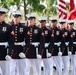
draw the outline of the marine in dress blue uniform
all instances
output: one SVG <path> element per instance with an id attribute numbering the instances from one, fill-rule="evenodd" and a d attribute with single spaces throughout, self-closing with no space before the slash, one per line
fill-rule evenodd
<path id="1" fill-rule="evenodd" d="M 11 39 L 9 38 L 11 38 L 10 33 L 10 25 L 9 25 L 4 21 L 6 14 L 7 11 L 9 11 L 5 8 L 0 8 L 0 74 L 3 75 L 9 75 L 10 74 L 9 70 L 10 68 L 9 61 L 5 61 L 9 59 L 6 57 L 12 58 L 8 55 L 10 55 L 10 50 L 12 49 L 9 49 L 9 47 L 11 43 Z"/>
<path id="2" fill-rule="evenodd" d="M 70 62 L 69 58 L 70 60 L 69 56 L 71 52 L 70 53 L 69 46 L 69 32 L 66 28 L 65 30 L 66 20 L 67 19 L 63 19 L 59 20 L 59 21 L 61 33 L 61 42 L 62 40 L 61 46 L 62 54 L 62 58 L 63 66 L 62 64 L 63 68 L 63 74 L 65 75 L 69 75 L 69 68 Z"/>
<path id="3" fill-rule="evenodd" d="M 61 31 L 58 27 L 57 29 L 57 20 L 59 19 L 55 18 L 50 18 L 51 24 L 52 35 L 51 35 L 53 39 L 53 47 L 52 45 L 53 48 L 52 55 L 54 59 L 55 65 L 56 63 L 56 67 L 57 73 L 56 71 L 57 75 L 61 75 L 62 73 L 62 57 L 61 59 L 62 53 L 60 48 L 61 46 Z"/>
<path id="4" fill-rule="evenodd" d="M 13 17 L 12 21 L 13 21 L 11 24 L 11 30 L 12 28 L 11 34 L 13 43 L 12 48 L 11 55 L 12 59 L 11 64 L 11 75 L 19 74 L 20 72 L 20 75 L 25 75 L 26 74 L 25 69 L 25 57 L 27 56 L 25 56 L 27 48 L 28 48 L 29 44 L 28 36 L 27 31 L 28 33 L 28 27 L 21 24 L 20 22 L 22 18 L 22 14 L 19 10 L 17 11 L 13 13 L 12 12 Z"/>
<path id="5" fill-rule="evenodd" d="M 29 50 L 28 48 L 26 57 L 28 58 L 28 62 L 31 62 L 29 63 L 33 65 L 33 69 L 34 75 L 38 75 L 36 74 L 41 75 L 41 61 L 42 55 L 42 51 L 44 48 L 44 32 L 43 34 L 42 29 L 37 26 L 36 25 L 36 15 L 34 14 L 30 14 L 28 17 L 28 26 L 29 30 L 28 28 L 29 42 Z M 27 65 L 29 66 L 28 63 Z"/>
<path id="6" fill-rule="evenodd" d="M 68 25 L 69 35 L 70 33 L 69 38 L 69 48 L 72 54 L 71 56 L 71 60 L 72 70 L 72 75 L 76 75 L 76 63 L 75 65 L 76 57 L 75 53 L 76 51 L 76 30 L 74 28 L 74 20 L 70 20 L 68 21 Z"/>
<path id="7" fill-rule="evenodd" d="M 45 48 L 42 52 L 42 58 L 44 66 L 44 75 L 52 75 L 53 73 L 53 64 L 52 60 L 53 60 L 52 54 L 52 50 L 53 40 L 52 42 L 53 38 L 50 36 L 52 35 L 52 31 L 46 26 L 46 22 L 47 18 L 45 17 L 40 17 L 39 20 L 42 30 L 44 34 L 45 42 Z"/>

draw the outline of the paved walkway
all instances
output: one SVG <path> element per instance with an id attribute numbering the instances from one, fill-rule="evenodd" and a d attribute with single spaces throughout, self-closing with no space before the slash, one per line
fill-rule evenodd
<path id="1" fill-rule="evenodd" d="M 54 70 L 53 73 L 53 75 L 56 75 L 56 70 Z M 33 75 L 32 68 L 30 74 L 31 75 Z M 69 72 L 69 75 L 71 75 L 71 69 Z M 43 73 L 43 70 L 41 74 L 41 75 L 45 75 Z"/>

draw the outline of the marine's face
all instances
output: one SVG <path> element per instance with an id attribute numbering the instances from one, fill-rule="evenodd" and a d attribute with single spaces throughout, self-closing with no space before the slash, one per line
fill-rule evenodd
<path id="1" fill-rule="evenodd" d="M 40 22 L 41 26 L 41 27 L 45 27 L 46 23 L 46 21 L 42 22 Z"/>
<path id="2" fill-rule="evenodd" d="M 0 14 L 0 22 L 4 21 L 4 20 L 6 16 L 6 14 Z"/>
<path id="3" fill-rule="evenodd" d="M 51 27 L 54 27 L 52 28 L 56 27 L 57 23 L 58 22 L 51 22 Z"/>
<path id="4" fill-rule="evenodd" d="M 28 24 L 31 26 L 35 25 L 36 21 L 36 19 L 35 18 L 32 18 L 28 19 Z"/>
<path id="5" fill-rule="evenodd" d="M 22 19 L 21 16 L 17 16 L 19 17 L 13 17 L 13 22 L 16 24 L 20 23 L 21 19 Z"/>
<path id="6" fill-rule="evenodd" d="M 72 25 L 68 24 L 68 29 L 72 29 L 74 26 L 74 24 L 70 24 Z"/>

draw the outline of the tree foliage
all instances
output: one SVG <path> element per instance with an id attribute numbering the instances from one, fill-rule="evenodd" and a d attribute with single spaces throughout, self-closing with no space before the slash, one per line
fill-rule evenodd
<path id="1" fill-rule="evenodd" d="M 28 12 L 27 7 L 29 4 L 32 8 L 32 11 L 30 12 L 34 11 L 32 12 L 36 12 L 44 15 L 49 17 L 50 16 L 57 14 L 57 9 L 56 4 L 57 6 L 57 0 L 5 0 L 1 0 L 0 7 L 2 6 L 8 8 L 8 10 L 10 6 L 13 5 L 17 5 L 18 9 L 20 9 L 18 8 L 22 5 L 21 4 L 25 2 L 24 8 L 25 10 L 24 11 L 26 15 Z M 40 1 L 44 2 L 45 1 L 47 6 L 46 8 L 45 5 L 41 4 L 40 5 Z M 67 8 L 69 8 L 69 3 L 65 4 L 67 5 Z M 54 7 L 54 5 L 55 5 L 55 6 Z"/>
<path id="2" fill-rule="evenodd" d="M 20 0 L 1 0 L 1 6 L 8 8 L 9 8 L 9 6 L 16 4 L 18 5 Z M 4 4 L 4 5 L 3 6 L 3 4 Z"/>

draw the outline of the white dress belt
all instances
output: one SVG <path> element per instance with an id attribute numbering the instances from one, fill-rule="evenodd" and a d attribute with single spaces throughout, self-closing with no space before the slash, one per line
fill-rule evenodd
<path id="1" fill-rule="evenodd" d="M 65 45 L 68 46 L 69 44 L 69 42 L 65 42 Z"/>
<path id="2" fill-rule="evenodd" d="M 36 47 L 37 46 L 41 43 L 38 42 L 37 42 L 30 43 Z"/>
<path id="3" fill-rule="evenodd" d="M 49 43 L 45 43 L 45 48 L 49 46 Z"/>
<path id="4" fill-rule="evenodd" d="M 15 42 L 14 45 L 19 45 L 24 46 L 25 44 L 25 42 Z"/>
<path id="5" fill-rule="evenodd" d="M 4 45 L 6 48 L 8 46 L 8 42 L 0 42 L 0 46 Z"/>
<path id="6" fill-rule="evenodd" d="M 60 46 L 61 42 L 56 42 L 58 43 L 54 43 L 54 45 Z"/>
<path id="7" fill-rule="evenodd" d="M 74 42 L 72 43 L 76 45 L 76 42 Z"/>

